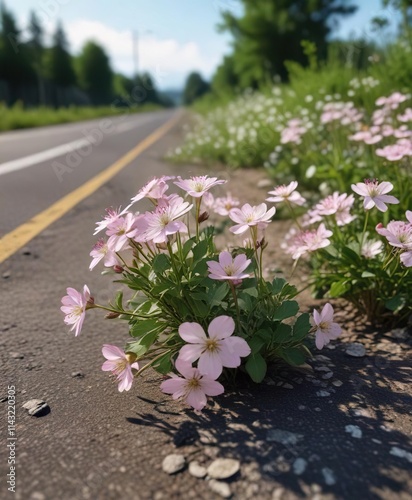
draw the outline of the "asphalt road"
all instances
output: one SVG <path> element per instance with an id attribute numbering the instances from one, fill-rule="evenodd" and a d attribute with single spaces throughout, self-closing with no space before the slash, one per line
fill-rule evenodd
<path id="1" fill-rule="evenodd" d="M 241 378 L 235 390 L 215 399 L 215 404 L 200 415 L 186 409 L 159 391 L 160 377 L 149 369 L 128 393 L 118 393 L 116 385 L 101 371 L 103 342 L 122 346 L 127 338 L 126 324 L 106 320 L 96 311 L 88 312 L 81 335 L 75 339 L 63 323 L 59 304 L 67 286 L 82 287 L 86 282 L 100 304 L 111 298 L 117 286 L 96 271 L 88 272 L 95 221 L 99 220 L 107 206 L 124 204 L 153 175 L 199 172 L 194 167 L 169 165 L 162 160 L 167 151 L 181 142 L 181 125 L 176 126 L 106 183 L 1 264 L 0 277 L 0 498 L 24 500 L 143 499 L 219 499 L 208 481 L 191 476 L 187 470 L 171 477 L 162 471 L 162 458 L 171 453 L 183 454 L 188 462 L 197 460 L 207 466 L 216 456 L 237 458 L 241 463 L 241 471 L 228 484 L 236 499 L 288 500 L 297 498 L 330 499 L 410 499 L 412 454 L 411 435 L 411 342 L 407 332 L 400 336 L 360 330 L 347 340 L 361 339 L 368 348 L 365 358 L 348 358 L 344 343 L 324 352 L 302 371 L 292 372 L 275 366 L 265 383 L 258 387 Z M 1 225 L 3 232 L 11 231 L 113 163 L 171 117 L 171 111 L 129 117 L 124 121 L 137 127 L 104 136 L 103 141 L 59 182 L 50 164 L 62 156 L 0 175 Z M 80 138 L 84 124 L 0 135 L 1 165 Z M 7 386 L 16 387 L 16 494 L 7 492 L 8 455 L 7 440 Z M 29 399 L 42 399 L 50 405 L 50 413 L 36 419 L 20 407 Z M 252 202 L 256 185 L 249 185 L 246 172 L 238 176 Z"/>

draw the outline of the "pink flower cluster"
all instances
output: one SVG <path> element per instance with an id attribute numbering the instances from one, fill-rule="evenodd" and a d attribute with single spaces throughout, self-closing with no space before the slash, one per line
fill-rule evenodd
<path id="1" fill-rule="evenodd" d="M 281 132 L 281 136 L 280 140 L 281 144 L 293 143 L 296 144 L 301 144 L 302 140 L 302 136 L 307 132 L 308 128 L 306 124 L 299 118 L 295 118 L 288 121 L 286 126 Z"/>
<path id="2" fill-rule="evenodd" d="M 328 230 L 322 222 L 317 229 L 314 229 L 297 231 L 293 228 L 285 237 L 285 242 L 280 246 L 289 254 L 291 254 L 294 260 L 298 259 L 302 256 L 328 246 L 330 242 L 329 238 L 333 235 L 332 231 Z"/>
<path id="3" fill-rule="evenodd" d="M 352 194 L 348 195 L 345 193 L 341 194 L 335 191 L 333 194 L 328 196 L 317 204 L 311 209 L 308 212 L 308 223 L 311 224 L 322 221 L 329 216 L 334 216 L 337 225 L 342 226 L 348 224 L 356 218 L 350 212 L 351 209 L 354 203 L 354 198 Z"/>
<path id="4" fill-rule="evenodd" d="M 412 267 L 412 211 L 406 211 L 406 217 L 407 221 L 392 221 L 385 227 L 381 224 L 377 224 L 376 230 L 379 234 L 385 237 L 390 245 L 400 249 L 400 261 L 407 267 Z"/>
<path id="5" fill-rule="evenodd" d="M 334 121 L 339 121 L 343 125 L 348 125 L 359 122 L 363 118 L 363 114 L 356 108 L 353 102 L 329 102 L 324 105 L 320 120 L 324 124 L 330 123 Z"/>
<path id="6" fill-rule="evenodd" d="M 187 344 L 181 348 L 176 362 L 176 367 L 182 377 L 172 374 L 170 379 L 165 381 L 161 385 L 162 391 L 173 395 L 173 399 L 181 399 L 198 411 L 206 405 L 207 396 L 214 396 L 224 393 L 224 387 L 215 380 L 222 374 L 223 367 L 236 368 L 241 364 L 241 358 L 249 355 L 251 351 L 249 346 L 245 340 L 233 335 L 235 328 L 235 322 L 231 317 L 222 315 L 214 319 L 208 326 L 208 336 L 200 324 L 193 322 L 182 323 L 179 328 L 179 335 Z M 197 369 L 191 365 L 197 360 Z"/>

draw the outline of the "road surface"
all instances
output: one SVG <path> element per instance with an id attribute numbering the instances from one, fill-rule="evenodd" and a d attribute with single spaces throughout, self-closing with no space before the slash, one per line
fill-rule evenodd
<path id="1" fill-rule="evenodd" d="M 102 127 L 101 121 L 0 134 L 0 210 L 1 231 L 7 241 L 9 255 L 1 265 L 0 336 L 0 498 L 24 500 L 143 499 L 217 499 L 224 486 L 191 476 L 187 469 L 172 477 L 162 471 L 162 459 L 173 452 L 207 466 L 218 456 L 240 459 L 241 471 L 227 484 L 236 499 L 283 500 L 299 498 L 328 499 L 410 499 L 412 456 L 411 439 L 410 334 L 355 331 L 354 322 L 349 340 L 362 340 L 368 349 L 364 358 L 347 357 L 344 342 L 314 358 L 302 372 L 275 369 L 259 388 L 242 378 L 235 390 L 215 399 L 214 405 L 200 414 L 192 412 L 159 391 L 160 377 L 149 369 L 128 393 L 117 393 L 117 387 L 102 370 L 101 344 L 108 343 L 122 346 L 127 339 L 126 324 L 106 320 L 96 311 L 88 312 L 81 335 L 75 339 L 63 323 L 59 304 L 67 286 L 81 287 L 86 283 L 100 304 L 111 298 L 117 285 L 109 286 L 107 278 L 88 270 L 95 221 L 100 220 L 107 206 L 124 204 L 153 175 L 187 174 L 193 167 L 168 165 L 161 158 L 182 140 L 179 124 L 160 137 L 155 131 L 173 119 L 174 110 L 113 119 L 113 128 L 76 163 L 64 149 L 54 149 L 80 140 Z M 7 401 L 8 386 L 16 389 L 16 494 L 7 491 L 8 443 L 7 411 L 12 401 Z M 43 399 L 50 407 L 50 413 L 36 419 L 20 407 L 30 399 Z M 257 203 L 256 184 L 248 184 L 247 171 L 236 176 L 247 200 Z M 27 235 L 37 235 L 21 246 Z"/>

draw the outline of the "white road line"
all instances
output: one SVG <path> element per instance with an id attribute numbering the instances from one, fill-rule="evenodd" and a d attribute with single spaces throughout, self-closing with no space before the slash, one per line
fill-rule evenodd
<path id="1" fill-rule="evenodd" d="M 93 145 L 95 141 L 92 135 L 72 141 L 44 151 L 13 160 L 0 164 L 0 175 L 20 170 L 37 164 L 72 152 L 85 146 Z M 149 117 L 141 117 L 144 119 L 127 123 L 121 123 L 117 125 L 116 130 L 107 135 L 115 135 L 138 127 L 150 121 Z"/>

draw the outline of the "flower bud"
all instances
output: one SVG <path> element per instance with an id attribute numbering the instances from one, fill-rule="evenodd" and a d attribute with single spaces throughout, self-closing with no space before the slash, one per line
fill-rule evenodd
<path id="1" fill-rule="evenodd" d="M 86 306 L 86 310 L 90 309 L 95 307 L 94 303 L 95 305 L 94 297 L 90 296 L 88 300 L 87 301 Z"/>
<path id="2" fill-rule="evenodd" d="M 167 250 L 167 244 L 165 243 L 157 243 L 156 246 L 158 249 L 163 250 Z"/>
<path id="3" fill-rule="evenodd" d="M 117 265 L 113 266 L 113 268 L 114 272 L 119 274 L 123 273 L 124 269 L 123 267 L 119 265 Z"/>
<path id="4" fill-rule="evenodd" d="M 201 223 L 205 221 L 209 218 L 209 213 L 206 211 L 204 212 L 203 213 L 199 215 L 198 219 L 198 223 Z"/>
<path id="5" fill-rule="evenodd" d="M 114 319 L 119 317 L 120 315 L 120 313 L 114 312 L 108 312 L 110 313 L 106 314 L 105 319 Z"/>

